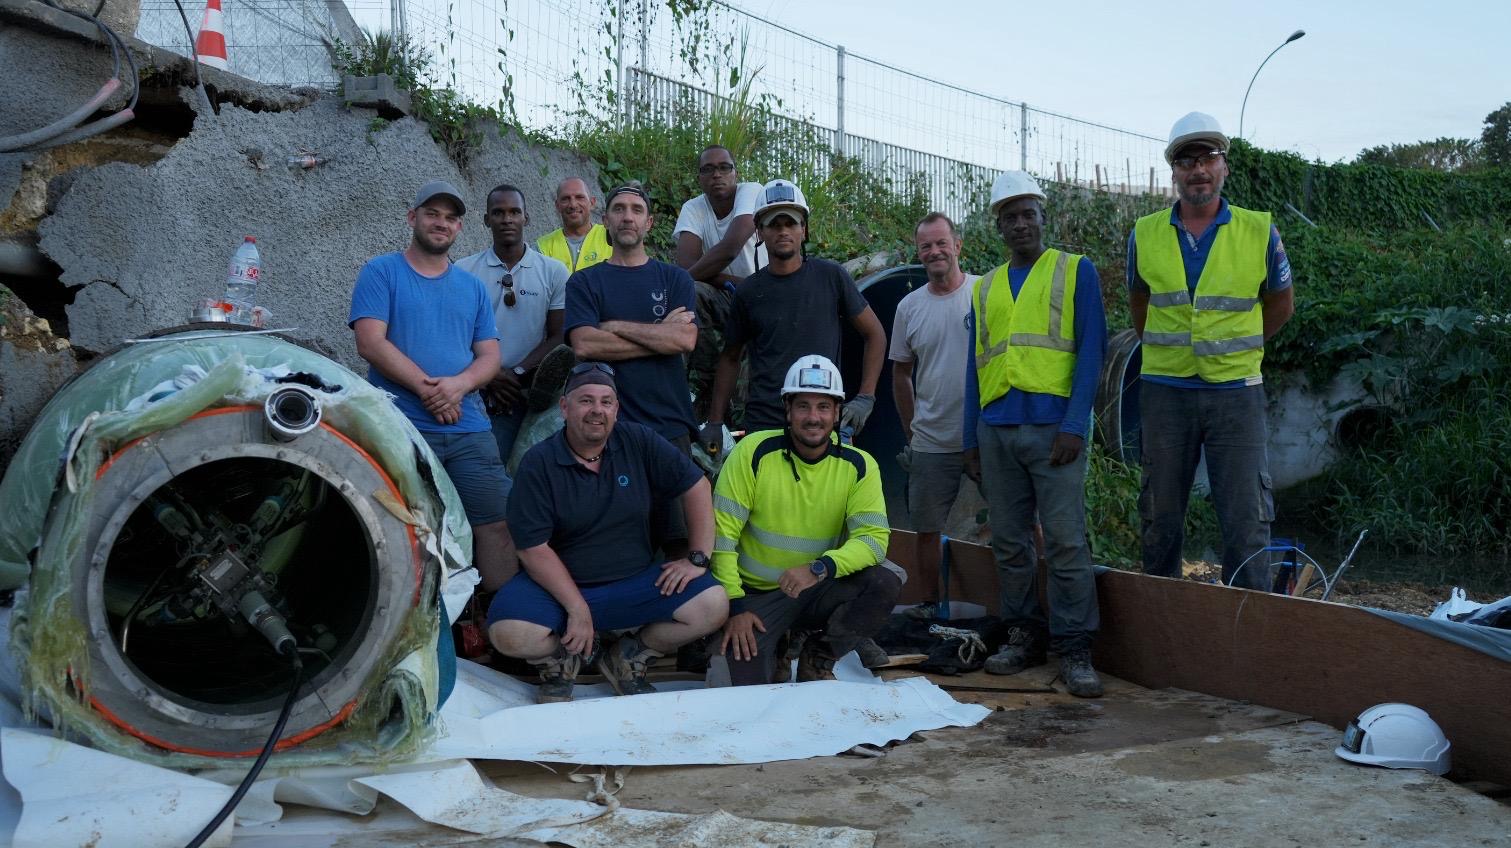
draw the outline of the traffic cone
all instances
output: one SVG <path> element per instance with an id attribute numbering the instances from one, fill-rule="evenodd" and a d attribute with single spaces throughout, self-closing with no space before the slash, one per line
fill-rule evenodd
<path id="1" fill-rule="evenodd" d="M 208 0 L 201 27 L 195 43 L 196 59 L 205 65 L 223 70 L 228 69 L 228 61 L 222 14 L 221 0 Z"/>

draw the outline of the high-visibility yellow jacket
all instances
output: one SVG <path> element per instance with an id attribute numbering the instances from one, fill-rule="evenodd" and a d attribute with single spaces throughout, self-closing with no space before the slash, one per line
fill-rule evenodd
<path id="1" fill-rule="evenodd" d="M 537 248 L 542 254 L 560 260 L 571 273 L 608 259 L 611 253 L 611 246 L 608 241 L 605 228 L 602 224 L 593 224 L 589 231 L 574 262 L 569 245 L 563 230 L 559 228 L 540 238 L 537 242 Z"/>
<path id="2" fill-rule="evenodd" d="M 1271 214 L 1243 209 L 1229 204 L 1232 221 L 1219 227 L 1193 297 L 1186 280 L 1179 239 L 1167 208 L 1138 219 L 1134 229 L 1138 275 L 1150 287 L 1150 299 L 1142 340 L 1142 374 L 1178 377 L 1199 376 L 1205 381 L 1217 383 L 1260 376 L 1264 342 L 1262 302 L 1259 295 L 1267 275 L 1267 251 L 1271 229 Z"/>
<path id="3" fill-rule="evenodd" d="M 712 561 L 713 575 L 724 585 L 732 602 L 732 612 L 738 612 L 747 589 L 768 590 L 776 588 L 782 572 L 818 560 L 828 568 L 829 578 L 843 577 L 883 561 L 890 536 L 880 475 L 875 460 L 863 450 L 833 442 L 826 454 L 812 464 L 791 450 L 787 434 L 779 429 L 752 433 L 738 443 L 721 468 L 714 495 L 716 541 Z"/>
<path id="4" fill-rule="evenodd" d="M 1008 279 L 1008 265 L 1000 265 L 976 282 L 972 297 L 975 331 L 975 363 L 982 409 L 1015 387 L 1021 391 L 1069 397 L 1076 360 L 1076 341 L 1074 335 L 1074 296 L 1080 256 L 1048 248 L 1036 261 L 1015 300 Z"/>

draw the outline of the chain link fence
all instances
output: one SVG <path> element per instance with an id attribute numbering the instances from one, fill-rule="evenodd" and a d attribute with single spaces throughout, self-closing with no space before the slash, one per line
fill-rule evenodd
<path id="1" fill-rule="evenodd" d="M 358 35 L 349 9 L 339 0 L 222 0 L 229 72 L 272 85 L 334 87 L 339 81 L 333 69 L 331 47 L 337 37 L 351 42 Z M 189 57 L 194 54 L 193 39 L 186 31 L 178 6 L 171 0 L 143 0 L 136 38 Z M 182 10 L 196 36 L 204 15 L 205 3 L 186 0 Z"/>

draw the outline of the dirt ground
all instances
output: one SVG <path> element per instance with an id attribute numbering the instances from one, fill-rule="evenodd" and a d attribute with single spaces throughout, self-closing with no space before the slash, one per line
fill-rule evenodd
<path id="1" fill-rule="evenodd" d="M 1429 615 L 1436 606 L 1449 598 L 1451 586 L 1434 587 L 1403 581 L 1370 581 L 1344 578 L 1339 582 L 1327 600 L 1351 605 L 1371 607 L 1391 611 L 1424 616 Z M 1221 565 L 1212 562 L 1187 560 L 1183 564 L 1183 577 L 1199 582 L 1219 582 L 1221 574 Z M 1320 598 L 1323 589 L 1319 586 L 1304 594 L 1307 598 Z"/>

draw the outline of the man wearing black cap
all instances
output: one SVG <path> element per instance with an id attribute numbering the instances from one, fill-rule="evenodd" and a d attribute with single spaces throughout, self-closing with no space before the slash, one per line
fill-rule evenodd
<path id="1" fill-rule="evenodd" d="M 594 650 L 595 632 L 639 630 L 603 647 L 598 666 L 619 695 L 656 691 L 644 678 L 652 660 L 717 630 L 728 615 L 728 599 L 724 588 L 709 574 L 709 556 L 714 540 L 714 517 L 709 484 L 693 461 L 647 427 L 618 419 L 617 369 L 599 361 L 577 364 L 568 377 L 560 406 L 564 422 L 562 430 L 531 448 L 520 461 L 508 515 L 524 567 L 494 598 L 488 614 L 490 641 L 501 653 L 525 659 L 536 665 L 543 680 L 537 696 L 542 703 L 569 700 L 578 667 Z M 649 523 L 653 503 L 676 499 L 684 508 L 693 548 L 687 557 L 663 562 L 654 556 Z"/>
<path id="2" fill-rule="evenodd" d="M 455 187 L 439 179 L 422 185 L 407 215 L 413 241 L 404 251 L 376 256 L 362 268 L 352 297 L 349 324 L 354 330 L 358 352 L 370 365 L 368 381 L 393 395 L 395 403 L 425 439 L 457 489 L 473 531 L 476 563 L 485 591 L 500 587 L 518 568 L 505 517 L 510 485 L 479 391 L 499 370 L 500 350 L 492 306 L 481 280 L 451 264 L 448 252 L 461 230 L 465 204 Z"/>

